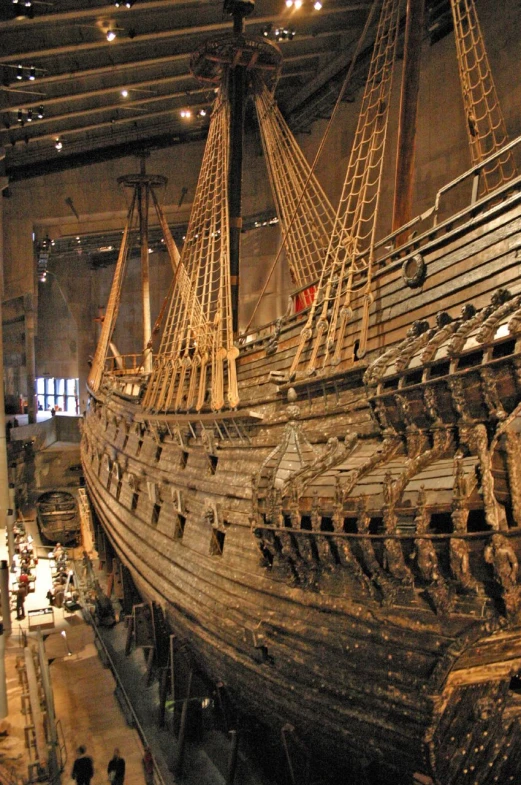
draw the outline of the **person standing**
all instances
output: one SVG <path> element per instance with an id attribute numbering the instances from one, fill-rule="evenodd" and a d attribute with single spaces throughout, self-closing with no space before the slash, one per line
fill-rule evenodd
<path id="1" fill-rule="evenodd" d="M 76 785 L 90 785 L 90 782 L 94 774 L 94 770 L 92 758 L 86 754 L 86 747 L 82 745 L 77 750 L 77 757 L 74 762 L 71 774 L 72 779 L 76 781 Z"/>
<path id="2" fill-rule="evenodd" d="M 112 758 L 109 762 L 107 770 L 109 781 L 113 783 L 113 785 L 123 785 L 125 774 L 125 760 L 120 755 L 119 749 L 116 747 Z"/>
<path id="3" fill-rule="evenodd" d="M 17 620 L 21 620 L 25 617 L 25 613 L 24 604 L 27 594 L 27 584 L 24 582 L 20 582 L 16 591 L 16 606 Z"/>

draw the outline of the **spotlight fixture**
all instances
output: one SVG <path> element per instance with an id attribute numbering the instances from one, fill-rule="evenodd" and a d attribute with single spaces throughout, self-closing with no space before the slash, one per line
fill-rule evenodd
<path id="1" fill-rule="evenodd" d="M 316 11 L 317 11 L 321 10 L 323 6 L 321 0 L 315 0 L 313 7 Z"/>
<path id="2" fill-rule="evenodd" d="M 297 10 L 301 8 L 302 6 L 302 0 L 294 0 L 294 6 Z"/>
<path id="3" fill-rule="evenodd" d="M 57 151 L 61 151 L 63 147 L 63 143 L 58 139 L 57 138 L 55 145 L 55 147 Z"/>
<path id="4" fill-rule="evenodd" d="M 38 108 L 37 115 L 38 119 L 43 119 L 44 115 L 44 109 L 43 105 L 40 105 Z"/>
<path id="5" fill-rule="evenodd" d="M 201 117 L 205 117 L 207 113 L 207 111 L 203 108 L 198 111 L 198 116 Z"/>
<path id="6" fill-rule="evenodd" d="M 272 25 L 273 24 L 269 23 L 263 27 L 261 32 L 262 32 L 263 37 L 269 37 L 272 31 Z"/>
<path id="7" fill-rule="evenodd" d="M 16 76 L 17 80 L 22 80 L 23 78 L 23 67 L 20 63 L 17 67 L 17 71 Z"/>
<path id="8" fill-rule="evenodd" d="M 192 114 L 190 110 L 181 110 L 180 114 L 182 118 L 188 119 L 191 118 Z"/>
<path id="9" fill-rule="evenodd" d="M 33 118 L 33 114 L 32 109 L 29 109 L 27 112 L 27 120 L 28 122 L 32 122 Z"/>
<path id="10" fill-rule="evenodd" d="M 17 115 L 17 119 L 19 123 L 22 123 L 23 121 L 23 113 L 21 109 L 19 109 Z"/>
<path id="11" fill-rule="evenodd" d="M 34 81 L 36 78 L 36 70 L 34 65 L 32 65 L 29 70 L 29 77 L 28 77 L 30 81 Z"/>
<path id="12" fill-rule="evenodd" d="M 107 41 L 111 42 L 115 40 L 116 36 L 116 35 L 115 31 L 111 30 L 108 30 L 106 34 L 106 37 Z"/>
<path id="13" fill-rule="evenodd" d="M 121 90 L 121 93 L 120 93 L 123 98 L 127 98 L 129 94 L 127 89 L 125 89 Z"/>
<path id="14" fill-rule="evenodd" d="M 125 7 L 130 9 L 134 4 L 135 0 L 115 0 L 114 4 L 116 8 L 117 7 L 125 6 Z"/>

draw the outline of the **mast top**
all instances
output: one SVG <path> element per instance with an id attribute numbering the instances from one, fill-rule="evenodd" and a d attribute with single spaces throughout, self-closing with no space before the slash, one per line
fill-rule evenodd
<path id="1" fill-rule="evenodd" d="M 224 12 L 234 17 L 238 17 L 243 18 L 250 15 L 254 11 L 255 5 L 255 0 L 224 0 L 223 8 Z"/>

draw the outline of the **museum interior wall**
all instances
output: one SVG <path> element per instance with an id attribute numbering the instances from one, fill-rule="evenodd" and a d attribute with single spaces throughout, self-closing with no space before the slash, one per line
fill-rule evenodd
<path id="1" fill-rule="evenodd" d="M 139 171 L 140 161 L 133 156 L 12 183 L 3 195 L 4 296 L 3 305 L 5 384 L 7 406 L 14 407 L 27 396 L 33 375 L 80 378 L 80 410 L 86 405 L 84 386 L 99 329 L 99 320 L 106 306 L 114 265 L 93 265 L 89 254 L 82 253 L 81 238 L 124 228 L 130 192 L 116 183 L 119 177 Z M 414 195 L 414 213 L 422 212 L 433 203 L 437 189 L 471 165 L 464 132 L 465 122 L 455 58 L 453 37 L 451 33 L 434 45 L 424 42 L 416 156 L 417 168 Z M 489 54 L 510 137 L 521 134 L 521 85 L 518 77 L 519 21 L 513 0 L 500 0 L 494 3 L 480 2 L 479 10 Z M 160 197 L 170 228 L 187 226 L 204 144 L 192 143 L 150 152 L 146 160 L 147 172 L 168 176 L 168 183 Z M 241 327 L 249 322 L 259 291 L 264 284 L 281 238 L 278 227 L 270 224 L 247 230 L 243 235 L 241 281 Z M 328 138 L 327 153 L 320 158 L 315 172 L 334 205 L 340 194 L 361 97 L 348 93 Z M 246 144 L 243 203 L 245 219 L 274 214 L 259 137 L 250 134 Z M 114 340 L 121 352 L 135 351 L 141 341 L 138 262 L 133 259 L 129 265 L 127 290 Z M 274 319 L 285 311 L 292 282 L 282 259 L 271 277 L 265 302 L 255 315 L 255 325 Z M 158 314 L 170 280 L 171 268 L 166 252 L 151 254 L 152 319 Z M 40 283 L 36 272 L 37 250 L 43 238 L 77 240 L 77 248 L 57 258 L 50 252 L 47 281 Z M 394 166 L 393 160 L 387 162 L 379 215 L 379 236 L 385 236 L 390 230 Z M 308 159 L 312 161 L 328 122 L 324 120 L 316 122 L 308 132 L 298 138 Z M 389 144 L 396 142 L 396 119 L 389 128 Z"/>

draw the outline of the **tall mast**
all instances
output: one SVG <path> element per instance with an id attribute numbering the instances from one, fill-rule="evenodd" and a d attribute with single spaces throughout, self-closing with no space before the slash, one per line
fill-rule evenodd
<path id="1" fill-rule="evenodd" d="M 407 0 L 407 10 L 399 122 L 394 201 L 392 231 L 396 230 L 407 223 L 412 217 L 413 170 L 414 166 L 416 135 L 416 130 L 422 42 L 424 27 L 424 12 L 425 0 Z"/>
<path id="2" fill-rule="evenodd" d="M 145 158 L 142 156 L 140 169 L 141 179 L 137 186 L 138 192 L 139 225 L 140 237 L 142 294 L 143 330 L 143 364 L 145 373 L 149 373 L 152 368 L 152 352 L 150 347 L 151 331 L 150 282 L 149 243 L 149 226 L 148 222 L 149 200 L 149 182 L 146 178 Z"/>
<path id="3" fill-rule="evenodd" d="M 246 92 L 246 67 L 240 63 L 240 55 L 236 62 L 232 62 L 229 71 L 230 112 L 231 116 L 230 135 L 229 210 L 230 266 L 231 301 L 233 333 L 237 337 L 238 331 L 240 242 L 242 226 L 242 173 L 243 151 L 244 114 Z M 224 11 L 232 15 L 234 35 L 238 38 L 244 34 L 244 18 L 254 10 L 254 2 L 246 2 L 242 0 L 225 0 Z M 240 54 L 240 45 L 236 48 Z"/>

